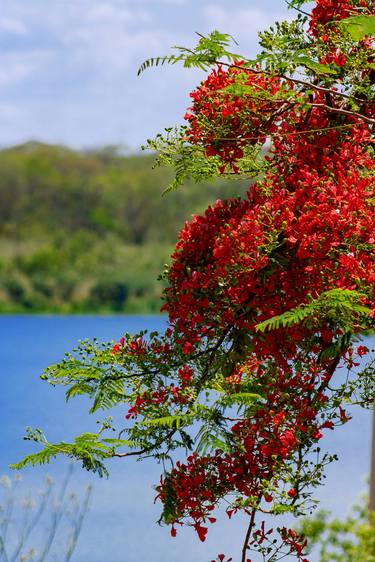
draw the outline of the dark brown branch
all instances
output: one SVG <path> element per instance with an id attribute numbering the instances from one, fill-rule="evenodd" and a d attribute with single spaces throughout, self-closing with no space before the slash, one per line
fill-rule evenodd
<path id="1" fill-rule="evenodd" d="M 208 378 L 209 374 L 209 370 L 215 357 L 216 353 L 223 343 L 230 332 L 232 328 L 227 328 L 219 339 L 217 343 L 211 348 L 209 357 L 204 370 L 200 379 L 197 384 L 197 393 L 201 390 L 203 385 Z"/>
<path id="2" fill-rule="evenodd" d="M 114 453 L 113 452 L 112 457 L 122 458 L 139 455 L 146 453 L 158 448 L 163 443 L 169 440 L 174 434 L 177 430 L 178 429 L 173 429 L 173 430 L 168 433 L 168 434 L 158 441 L 152 445 L 143 449 L 136 451 L 132 451 L 124 453 Z"/>
<path id="3" fill-rule="evenodd" d="M 349 95 L 342 92 L 321 86 L 299 79 L 290 77 L 286 75 L 282 74 L 275 74 L 271 72 L 264 70 L 258 70 L 231 63 L 227 63 L 223 61 L 217 60 L 215 64 L 232 68 L 236 68 L 241 70 L 244 72 L 248 71 L 253 74 L 261 74 L 284 79 L 289 82 L 301 85 L 315 90 L 324 93 L 328 93 L 334 96 L 342 97 L 348 99 L 354 100 L 362 103 L 365 101 L 364 99 Z M 374 102 L 369 101 L 365 100 L 369 104 L 373 104 Z"/>
<path id="4" fill-rule="evenodd" d="M 366 116 L 356 112 L 354 112 L 340 108 L 333 107 L 325 104 L 322 104 L 312 103 L 308 105 L 310 105 L 313 107 L 318 107 L 326 109 L 331 112 L 347 115 L 362 119 L 371 124 L 375 124 L 375 119 L 372 119 Z"/>
<path id="5" fill-rule="evenodd" d="M 229 142 L 233 142 L 256 140 L 260 138 L 258 137 L 266 136 L 271 138 L 275 137 L 279 137 L 298 136 L 308 134 L 319 133 L 323 133 L 326 131 L 343 129 L 352 127 L 355 125 L 352 123 L 348 123 L 346 124 L 338 125 L 321 128 L 307 129 L 299 131 L 280 132 L 268 133 L 270 132 L 259 131 L 259 134 L 255 136 L 240 136 L 236 138 L 232 137 L 214 137 L 212 140 L 214 141 Z M 203 146 L 211 146 L 211 143 L 207 143 Z"/>
<path id="6" fill-rule="evenodd" d="M 254 526 L 255 516 L 256 512 L 256 508 L 253 508 L 251 515 L 249 524 L 245 537 L 242 550 L 241 562 L 246 562 L 248 544 L 250 539 L 251 533 Z"/>

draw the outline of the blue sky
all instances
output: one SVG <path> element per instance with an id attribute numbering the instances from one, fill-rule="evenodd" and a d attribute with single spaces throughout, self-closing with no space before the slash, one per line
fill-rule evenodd
<path id="1" fill-rule="evenodd" d="M 0 147 L 33 139 L 56 143 L 63 143 L 76 147 L 90 147 L 108 144 L 123 144 L 135 150 L 149 137 L 166 127 L 180 122 L 189 103 L 188 92 L 200 79 L 199 73 L 176 67 L 150 70 L 137 79 L 136 71 L 145 58 L 169 53 L 172 45 L 193 45 L 195 40 L 194 31 L 206 33 L 216 28 L 232 34 L 239 43 L 240 52 L 250 56 L 257 51 L 257 31 L 267 28 L 274 20 L 292 16 L 284 3 L 280 0 L 157 0 L 2 0 L 0 15 Z"/>

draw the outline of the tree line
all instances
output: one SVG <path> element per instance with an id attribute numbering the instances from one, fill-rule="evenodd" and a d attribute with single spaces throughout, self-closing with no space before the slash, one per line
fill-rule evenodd
<path id="1" fill-rule="evenodd" d="M 158 275 L 168 261 L 179 229 L 189 215 L 200 212 L 210 203 L 223 196 L 233 196 L 244 193 L 248 182 L 221 180 L 209 186 L 188 182 L 186 188 L 162 195 L 172 180 L 172 172 L 164 168 L 153 168 L 155 155 L 131 155 L 122 153 L 116 146 L 87 151 L 77 151 L 64 147 L 31 142 L 0 151 L 0 312 L 158 312 L 161 305 L 160 298 L 162 287 L 157 281 Z"/>

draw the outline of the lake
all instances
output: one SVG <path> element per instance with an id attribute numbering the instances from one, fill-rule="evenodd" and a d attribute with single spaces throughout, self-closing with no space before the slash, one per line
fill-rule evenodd
<path id="1" fill-rule="evenodd" d="M 63 388 L 54 389 L 38 378 L 44 367 L 61 359 L 64 352 L 72 349 L 79 339 L 97 337 L 103 340 L 118 339 L 124 331 L 135 332 L 143 328 L 151 330 L 163 329 L 165 318 L 158 316 L 0 316 L 1 385 L 0 406 L 1 435 L 0 474 L 12 475 L 7 465 L 33 450 L 33 445 L 22 439 L 26 426 L 41 427 L 52 440 L 72 438 L 79 427 L 80 431 L 95 431 L 95 421 L 104 417 L 100 412 L 90 417 L 87 413 L 87 402 L 83 399 L 77 399 L 66 405 Z M 72 562 L 208 562 L 220 552 L 237 555 L 241 541 L 244 523 L 239 519 L 238 526 L 224 519 L 211 527 L 206 543 L 200 544 L 190 529 L 179 530 L 177 539 L 171 539 L 168 529 L 156 525 L 160 506 L 155 506 L 153 485 L 157 484 L 161 468 L 148 461 L 140 463 L 132 459 L 110 461 L 109 467 L 111 474 L 109 480 L 90 475 L 77 467 L 73 481 L 74 488 L 81 494 L 85 483 L 92 482 L 95 488 L 92 503 Z M 364 480 L 369 471 L 370 447 L 370 414 L 357 408 L 353 410 L 353 420 L 345 426 L 327 435 L 321 446 L 339 454 L 340 461 L 328 467 L 326 485 L 317 492 L 322 507 L 333 510 L 335 514 L 342 515 L 366 487 Z M 38 490 L 43 477 L 48 471 L 58 482 L 66 472 L 67 462 L 59 460 L 46 467 L 25 470 L 22 485 L 26 493 L 28 489 Z"/>

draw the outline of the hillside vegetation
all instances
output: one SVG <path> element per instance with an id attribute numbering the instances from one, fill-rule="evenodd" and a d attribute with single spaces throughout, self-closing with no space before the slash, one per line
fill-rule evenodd
<path id="1" fill-rule="evenodd" d="M 219 198 L 241 194 L 246 190 L 247 183 L 222 181 L 212 185 L 187 184 L 179 190 L 161 196 L 171 180 L 171 172 L 163 168 L 152 169 L 154 156 L 125 156 L 110 148 L 87 152 L 79 152 L 64 147 L 29 143 L 0 151 L 0 312 L 159 312 L 162 285 L 157 279 L 167 263 L 178 233 L 185 220 Z"/>

